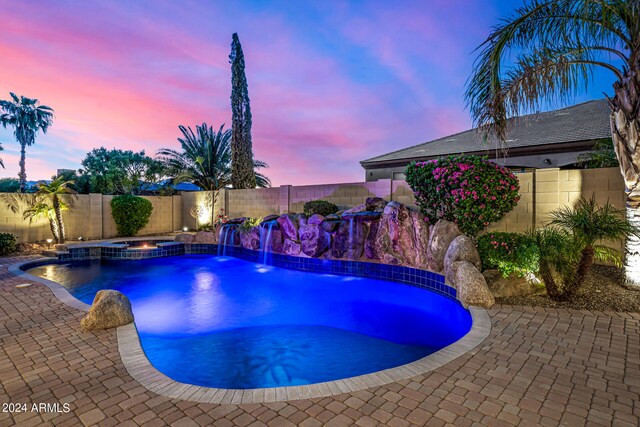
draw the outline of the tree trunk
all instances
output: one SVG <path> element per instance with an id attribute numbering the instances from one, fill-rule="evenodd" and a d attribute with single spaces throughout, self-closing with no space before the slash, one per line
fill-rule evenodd
<path id="1" fill-rule="evenodd" d="M 215 209 L 215 204 L 217 199 L 218 193 L 216 190 L 212 190 L 211 205 L 211 227 L 212 231 L 215 231 L 215 220 L 216 216 Z"/>
<path id="2" fill-rule="evenodd" d="M 58 229 L 58 225 L 56 219 L 50 217 L 49 220 L 50 229 L 55 242 L 60 244 L 60 239 Z"/>
<path id="3" fill-rule="evenodd" d="M 640 119 L 629 119 L 632 115 L 625 111 L 625 103 L 618 100 L 621 93 L 617 91 L 616 98 L 611 102 L 614 110 L 611 116 L 612 139 L 626 187 L 626 215 L 630 222 L 636 226 L 640 226 Z M 630 236 L 626 239 L 624 264 L 625 270 L 625 282 L 627 286 L 640 287 L 640 239 L 634 236 Z"/>
<path id="4" fill-rule="evenodd" d="M 594 247 L 589 246 L 582 250 L 581 258 L 576 269 L 574 277 L 567 283 L 565 283 L 565 287 L 563 291 L 563 299 L 571 299 L 577 293 L 585 279 L 586 275 L 593 265 L 594 257 Z"/>
<path id="5" fill-rule="evenodd" d="M 59 236 L 58 243 L 65 243 L 66 235 L 60 203 L 58 196 L 54 195 L 53 198 L 53 205 L 55 213 L 56 220 L 58 225 Z"/>
<path id="6" fill-rule="evenodd" d="M 26 168 L 25 164 L 26 154 L 26 144 L 21 143 L 21 155 L 19 165 L 20 170 L 18 175 L 19 177 L 19 182 L 20 186 L 19 189 L 20 193 L 26 193 Z"/>
<path id="7" fill-rule="evenodd" d="M 562 296 L 554 279 L 552 271 L 550 267 L 547 262 L 540 260 L 540 273 L 548 295 L 552 300 L 558 301 L 562 299 Z"/>

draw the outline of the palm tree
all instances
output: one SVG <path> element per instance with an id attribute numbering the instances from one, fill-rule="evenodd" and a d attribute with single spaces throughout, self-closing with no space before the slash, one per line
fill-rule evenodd
<path id="1" fill-rule="evenodd" d="M 58 233 L 57 243 L 64 243 L 66 239 L 66 232 L 63 219 L 62 212 L 69 209 L 73 205 L 73 200 L 77 198 L 77 192 L 70 187 L 75 181 L 65 181 L 65 177 L 59 176 L 49 183 L 42 181 L 37 184 L 37 190 L 35 194 L 51 201 L 53 211 L 57 225 Z"/>
<path id="2" fill-rule="evenodd" d="M 231 130 L 224 130 L 224 124 L 216 131 L 205 123 L 197 125 L 195 131 L 191 127 L 179 126 L 182 136 L 178 140 L 183 151 L 166 148 L 159 150 L 156 157 L 165 165 L 166 175 L 170 177 L 173 184 L 184 182 L 191 182 L 206 191 L 212 191 L 213 196 L 211 209 L 213 225 L 214 207 L 219 190 L 231 185 Z M 255 173 L 259 187 L 268 187 L 272 184 L 267 177 L 259 173 Z M 267 163 L 256 160 L 254 164 L 256 169 L 268 167 Z"/>
<path id="3" fill-rule="evenodd" d="M 474 70 L 467 84 L 466 99 L 474 121 L 478 127 L 491 134 L 504 144 L 507 139 L 508 118 L 537 109 L 546 102 L 566 102 L 591 83 L 594 69 L 605 69 L 612 74 L 613 95 L 610 99 L 612 139 L 626 187 L 627 220 L 636 225 L 640 223 L 640 2 L 624 0 L 527 0 L 524 6 L 517 9 L 514 15 L 495 26 L 486 41 L 479 46 L 480 53 L 474 65 Z M 626 242 L 625 274 L 628 285 L 640 286 L 640 238 L 632 235 Z"/>
<path id="4" fill-rule="evenodd" d="M 12 126 L 14 129 L 14 134 L 17 141 L 21 147 L 21 155 L 19 164 L 20 170 L 19 174 L 20 188 L 20 192 L 24 194 L 26 187 L 26 170 L 25 165 L 26 147 L 34 144 L 36 135 L 39 130 L 46 133 L 53 120 L 53 110 L 49 107 L 39 104 L 38 100 L 16 95 L 11 92 L 10 95 L 13 100 L 4 100 L 0 101 L 0 108 L 3 112 L 0 116 L 0 123 L 3 127 Z"/>
<path id="5" fill-rule="evenodd" d="M 13 194 L 2 194 L 2 198 L 7 206 L 15 213 L 19 212 L 21 207 L 27 205 L 22 213 L 25 220 L 31 221 L 42 218 L 48 220 L 53 238 L 56 242 L 61 244 L 65 242 L 66 238 L 66 231 L 62 213 L 70 209 L 73 205 L 74 200 L 77 198 L 77 192 L 70 187 L 75 182 L 66 180 L 63 176 L 56 177 L 49 183 L 42 181 L 37 184 L 37 191 L 32 194 L 17 193 Z"/>

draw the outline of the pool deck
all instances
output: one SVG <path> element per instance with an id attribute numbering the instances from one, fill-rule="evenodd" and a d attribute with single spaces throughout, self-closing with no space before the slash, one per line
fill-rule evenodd
<path id="1" fill-rule="evenodd" d="M 611 313 L 504 306 L 497 306 L 489 310 L 492 327 L 489 337 L 470 352 L 428 373 L 381 386 L 328 397 L 282 402 L 251 404 L 203 404 L 165 397 L 149 391 L 128 374 L 118 352 L 117 331 L 79 332 L 79 321 L 85 312 L 62 304 L 45 285 L 35 284 L 26 288 L 15 288 L 26 280 L 8 272 L 7 265 L 29 258 L 0 258 L 0 319 L 0 403 L 28 403 L 27 413 L 0 412 L 0 425 L 157 425 L 194 426 L 198 425 L 243 426 L 273 425 L 278 426 L 418 425 L 493 426 L 568 426 L 597 425 L 636 426 L 640 424 L 640 313 Z M 33 403 L 69 403 L 69 413 L 30 411 Z"/>

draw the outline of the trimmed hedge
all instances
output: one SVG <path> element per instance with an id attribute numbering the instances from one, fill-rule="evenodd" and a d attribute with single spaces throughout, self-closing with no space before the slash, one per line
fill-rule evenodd
<path id="1" fill-rule="evenodd" d="M 10 233 L 0 233 L 0 256 L 10 255 L 16 252 L 16 248 L 17 240 L 16 236 Z"/>
<path id="2" fill-rule="evenodd" d="M 119 236 L 134 236 L 148 223 L 154 207 L 150 201 L 142 197 L 131 195 L 120 195 L 114 197 L 110 203 L 112 211 L 112 215 L 116 225 Z"/>
<path id="3" fill-rule="evenodd" d="M 517 233 L 493 232 L 478 237 L 477 242 L 477 246 L 482 262 L 483 270 L 488 269 L 496 269 L 500 270 L 503 276 L 507 277 L 513 273 L 521 277 L 531 273 L 538 273 L 539 267 L 540 251 L 534 239 L 524 234 Z"/>
<path id="4" fill-rule="evenodd" d="M 306 202 L 303 207 L 303 211 L 307 216 L 311 216 L 315 214 L 319 214 L 325 216 L 338 212 L 338 206 L 330 202 L 322 200 L 315 200 Z"/>
<path id="5" fill-rule="evenodd" d="M 489 161 L 484 157 L 469 155 L 455 155 L 422 162 L 414 162 L 406 167 L 406 181 L 414 192 L 416 203 L 431 224 L 443 219 L 456 223 L 465 234 L 475 236 L 489 224 L 500 220 L 503 216 L 514 208 L 519 200 L 519 183 L 517 177 L 507 169 Z"/>

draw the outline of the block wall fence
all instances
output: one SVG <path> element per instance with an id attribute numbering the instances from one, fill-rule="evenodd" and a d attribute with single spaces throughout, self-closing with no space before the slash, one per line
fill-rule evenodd
<path id="1" fill-rule="evenodd" d="M 618 168 L 574 170 L 544 169 L 518 174 L 521 198 L 516 208 L 499 222 L 489 226 L 488 231 L 500 231 L 519 232 L 534 227 L 543 226 L 548 220 L 548 213 L 562 206 L 572 204 L 582 196 L 589 198 L 594 194 L 599 204 L 608 201 L 624 210 L 624 183 Z M 286 185 L 266 189 L 234 190 L 225 189 L 218 192 L 213 210 L 216 215 L 223 208 L 229 217 L 257 217 L 275 213 L 302 212 L 305 201 L 321 199 L 334 203 L 342 210 L 364 203 L 367 198 L 376 196 L 406 204 L 410 209 L 417 209 L 412 191 L 404 180 L 380 180 L 372 182 L 365 182 L 298 186 Z M 143 196 L 152 202 L 154 208 L 149 224 L 138 234 L 143 235 L 164 234 L 185 228 L 196 229 L 196 220 L 192 214 L 195 206 L 203 206 L 198 223 L 203 224 L 211 221 L 212 213 L 210 209 L 212 192 L 189 192 L 171 196 Z M 111 213 L 110 202 L 113 197 L 99 194 L 79 195 L 72 209 L 64 214 L 69 239 L 95 239 L 116 237 L 117 232 Z M 47 221 L 41 220 L 30 223 L 22 219 L 22 214 L 12 212 L 0 201 L 0 231 L 16 234 L 20 242 L 31 242 L 42 241 L 51 237 Z"/>

